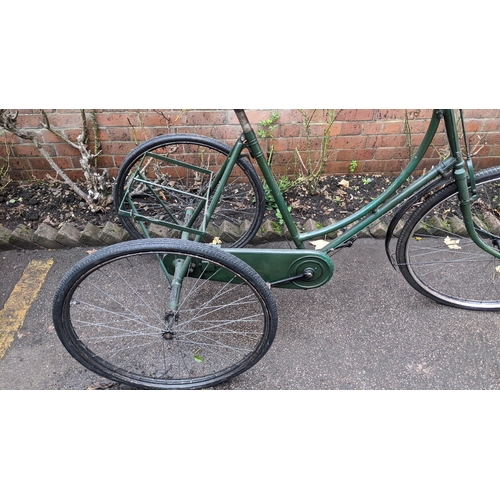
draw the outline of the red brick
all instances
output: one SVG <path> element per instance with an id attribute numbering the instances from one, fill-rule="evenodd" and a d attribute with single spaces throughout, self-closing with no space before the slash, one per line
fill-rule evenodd
<path id="1" fill-rule="evenodd" d="M 404 133 L 405 126 L 404 122 L 399 120 L 400 121 L 393 121 L 387 122 L 383 124 L 382 133 L 385 134 L 400 134 Z"/>
<path id="2" fill-rule="evenodd" d="M 482 129 L 483 122 L 480 120 L 467 120 L 465 123 L 465 129 L 467 133 L 468 134 L 475 133 Z M 458 127 L 459 133 L 462 133 L 462 130 L 461 123 Z"/>
<path id="3" fill-rule="evenodd" d="M 210 111 L 188 111 L 186 114 L 186 125 L 224 125 L 226 122 L 226 113 L 218 111 Z"/>
<path id="4" fill-rule="evenodd" d="M 413 146 L 415 150 L 415 153 L 418 146 L 422 143 L 424 136 L 424 134 L 411 133 L 411 143 Z"/>
<path id="5" fill-rule="evenodd" d="M 497 131 L 500 127 L 499 120 L 493 119 L 487 119 L 482 121 L 482 126 L 481 131 L 484 132 L 493 131 Z M 466 124 L 466 130 L 468 130 L 467 127 L 467 121 Z"/>
<path id="6" fill-rule="evenodd" d="M 500 131 L 496 131 L 498 132 L 489 132 L 487 136 L 487 139 L 488 143 L 493 144 L 500 144 Z"/>
<path id="7" fill-rule="evenodd" d="M 214 134 L 214 137 L 225 142 L 227 141 L 229 145 L 230 144 L 234 143 L 236 139 L 240 136 L 241 132 L 240 128 L 236 126 L 231 126 L 226 125 L 222 126 L 214 127 L 210 127 Z"/>
<path id="8" fill-rule="evenodd" d="M 393 157 L 394 152 L 394 148 L 377 148 L 374 153 L 374 159 L 377 160 L 385 160 L 392 159 Z"/>
<path id="9" fill-rule="evenodd" d="M 340 135 L 342 126 L 342 124 L 338 122 L 335 122 L 331 125 L 330 130 L 330 136 L 336 136 Z"/>
<path id="10" fill-rule="evenodd" d="M 323 137 L 326 131 L 327 127 L 327 125 L 323 123 L 315 123 L 310 125 L 310 137 Z"/>
<path id="11" fill-rule="evenodd" d="M 362 124 L 362 133 L 365 135 L 378 135 L 382 133 L 383 126 L 383 122 L 367 122 Z"/>
<path id="12" fill-rule="evenodd" d="M 112 142 L 106 145 L 106 155 L 118 156 L 117 155 L 125 156 L 133 150 L 136 146 L 134 142 L 130 141 L 115 141 L 117 142 Z"/>
<path id="13" fill-rule="evenodd" d="M 299 125 L 295 124 L 284 124 L 286 125 L 281 125 L 279 128 L 279 133 L 280 137 L 297 137 L 299 136 L 301 132 L 301 128 Z"/>
<path id="14" fill-rule="evenodd" d="M 15 156 L 24 157 L 40 157 L 40 152 L 33 144 L 29 143 L 24 144 L 17 144 L 12 146 L 12 149 Z M 54 155 L 55 151 L 51 144 L 43 147 L 49 154 Z"/>
<path id="15" fill-rule="evenodd" d="M 304 111 L 308 117 L 315 111 L 313 110 L 300 110 L 297 109 L 293 110 L 278 110 L 280 114 L 280 123 L 291 123 L 304 124 L 306 119 L 301 111 Z M 316 112 L 314 115 L 315 116 Z"/>
<path id="16" fill-rule="evenodd" d="M 270 141 L 270 142 L 274 147 L 275 151 L 283 151 L 287 150 L 287 140 L 283 138 L 275 138 Z M 261 142 L 261 146 L 262 148 L 262 144 Z"/>
<path id="17" fill-rule="evenodd" d="M 258 128 L 261 121 L 268 120 L 271 116 L 274 110 L 246 110 L 247 118 L 254 128 Z M 234 122 L 232 119 L 231 123 L 240 124 L 236 118 Z M 276 123 L 281 122 L 281 119 L 278 119 Z M 279 109 L 278 112 L 279 114 Z"/>
<path id="18" fill-rule="evenodd" d="M 33 114 L 27 115 L 18 115 L 17 122 L 17 126 L 20 128 L 39 128 L 42 120 L 42 114 L 37 110 Z"/>
<path id="19" fill-rule="evenodd" d="M 330 140 L 329 144 L 331 148 L 344 149 L 348 149 L 355 150 L 360 148 L 364 148 L 367 142 L 366 136 L 338 136 Z"/>
<path id="20" fill-rule="evenodd" d="M 51 127 L 56 128 L 81 128 L 82 124 L 82 119 L 79 110 L 75 110 L 72 114 L 71 112 L 64 113 L 54 112 L 56 113 L 47 112 L 47 117 L 49 121 Z M 43 119 L 40 115 L 40 121 Z"/>
<path id="21" fill-rule="evenodd" d="M 163 116 L 156 112 L 150 110 L 144 111 L 139 110 L 140 116 L 138 116 L 139 121 L 144 127 L 149 128 L 154 127 L 152 128 L 159 127 L 168 127 L 168 122 L 165 115 Z"/>
<path id="22" fill-rule="evenodd" d="M 399 119 L 404 120 L 405 116 L 405 110 L 376 110 L 374 114 L 374 119 L 377 120 L 394 120 Z"/>
<path id="23" fill-rule="evenodd" d="M 120 141 L 133 141 L 133 135 L 132 131 L 130 127 L 126 128 L 122 127 L 107 127 L 107 133 L 111 142 Z"/>
<path id="24" fill-rule="evenodd" d="M 347 150 L 338 150 L 336 156 L 336 160 L 339 161 L 349 161 L 349 162 L 355 159 L 355 153 L 357 152 L 349 149 Z"/>
<path id="25" fill-rule="evenodd" d="M 373 120 L 374 116 L 375 110 L 371 109 L 342 109 L 338 115 L 337 120 L 342 121 L 368 121 Z"/>
<path id="26" fill-rule="evenodd" d="M 406 138 L 402 135 L 382 135 L 376 136 L 368 137 L 366 143 L 367 147 L 376 147 L 374 148 L 383 147 L 399 147 L 404 145 Z"/>
<path id="27" fill-rule="evenodd" d="M 371 149 L 358 149 L 356 152 L 356 159 L 357 161 L 362 160 L 370 160 L 374 158 L 375 150 Z"/>
<path id="28" fill-rule="evenodd" d="M 56 155 L 59 156 L 80 156 L 79 151 L 75 148 L 65 143 L 58 143 L 54 145 L 55 147 Z"/>
<path id="29" fill-rule="evenodd" d="M 107 114 L 97 115 L 97 122 L 100 127 L 130 127 L 129 119 L 131 122 L 134 118 L 134 111 L 128 111 L 126 112 L 116 112 Z"/>
<path id="30" fill-rule="evenodd" d="M 490 118 L 498 118 L 499 114 L 499 109 L 487 109 L 471 110 L 463 109 L 464 119 L 471 118 L 477 118 L 481 119 Z M 457 118 L 459 116 L 458 111 L 456 114 Z"/>
<path id="31" fill-rule="evenodd" d="M 424 120 L 428 120 L 432 117 L 433 113 L 433 109 L 429 109 L 425 110 L 408 110 L 409 118 L 409 119 L 418 118 Z"/>
<path id="32" fill-rule="evenodd" d="M 360 123 L 343 122 L 341 126 L 341 134 L 344 135 L 359 135 L 361 132 L 362 128 L 362 124 Z"/>

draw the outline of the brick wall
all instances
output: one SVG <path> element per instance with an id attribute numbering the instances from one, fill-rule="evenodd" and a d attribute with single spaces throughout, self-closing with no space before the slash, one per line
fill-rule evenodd
<path id="1" fill-rule="evenodd" d="M 329 133 L 325 173 L 348 174 L 353 160 L 358 164 L 354 173 L 387 174 L 398 174 L 408 161 L 411 147 L 418 148 L 431 114 L 431 110 L 348 109 L 339 111 Z M 240 134 L 240 127 L 232 110 L 97 110 L 98 137 L 102 151 L 98 161 L 100 167 L 108 168 L 113 176 L 125 156 L 140 142 L 164 133 L 190 133 L 203 134 L 230 143 Z M 266 150 L 273 149 L 273 168 L 277 174 L 300 174 L 309 155 L 314 166 L 321 155 L 321 142 L 327 126 L 328 110 L 278 110 L 279 117 L 272 132 L 273 137 L 260 142 Z M 481 168 L 500 164 L 500 110 L 465 110 L 466 129 L 477 153 L 475 165 Z M 54 172 L 32 144 L 5 133 L 0 136 L 0 161 L 5 163 L 5 158 L 9 158 L 11 177 L 17 179 L 44 178 L 47 173 L 55 177 Z M 78 152 L 46 130 L 41 130 L 42 143 L 51 156 L 74 179 L 81 175 Z M 73 140 L 81 131 L 81 118 L 79 110 L 46 110 L 53 127 L 62 131 Z M 40 130 L 41 114 L 35 110 L 19 110 L 18 126 Z M 423 167 L 428 168 L 434 164 L 445 141 L 444 134 L 440 133 L 425 159 Z M 247 110 L 248 117 L 256 129 L 264 129 L 259 123 L 270 118 L 272 110 Z M 92 148 L 93 136 L 89 111 L 87 118 Z M 311 118 L 308 138 L 306 133 L 305 120 Z"/>

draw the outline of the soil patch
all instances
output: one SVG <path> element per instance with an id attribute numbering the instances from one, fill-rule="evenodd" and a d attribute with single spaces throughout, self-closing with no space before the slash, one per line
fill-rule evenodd
<path id="1" fill-rule="evenodd" d="M 360 209 L 387 189 L 394 178 L 384 176 L 328 176 L 321 179 L 314 194 L 310 193 L 307 185 L 303 184 L 294 187 L 283 194 L 290 209 L 295 221 L 304 222 L 310 218 L 323 225 L 330 219 L 340 220 Z"/>
<path id="2" fill-rule="evenodd" d="M 69 222 L 82 231 L 89 222 L 101 228 L 107 222 L 120 223 L 113 205 L 93 213 L 66 184 L 55 182 L 39 182 L 25 183 L 12 182 L 0 191 L 0 224 L 13 231 L 20 223 L 35 230 L 42 222 L 58 229 L 64 222 Z M 384 176 L 349 176 L 328 176 L 321 179 L 315 193 L 311 194 L 306 184 L 295 186 L 285 191 L 284 196 L 294 218 L 298 223 L 311 219 L 323 225 L 331 218 L 338 220 L 362 207 L 386 189 L 392 179 Z M 274 216 L 272 200 L 268 200 L 269 216 Z"/>
<path id="3" fill-rule="evenodd" d="M 89 221 L 98 226 L 103 226 L 107 221 L 118 222 L 118 218 L 113 207 L 107 207 L 101 211 L 93 212 L 66 184 L 54 182 L 44 182 L 16 183 L 12 182 L 0 191 L 0 224 L 13 230 L 21 223 L 35 230 L 42 222 L 58 229 L 64 222 L 71 222 L 78 230 L 83 230 Z"/>

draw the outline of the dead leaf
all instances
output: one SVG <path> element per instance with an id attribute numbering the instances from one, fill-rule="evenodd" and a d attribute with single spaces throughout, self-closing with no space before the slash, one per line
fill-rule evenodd
<path id="1" fill-rule="evenodd" d="M 314 246 L 316 250 L 320 250 L 321 249 L 328 245 L 328 241 L 324 240 L 315 240 L 309 242 Z"/>
<path id="2" fill-rule="evenodd" d="M 460 240 L 458 239 L 453 239 L 448 236 L 444 239 L 444 243 L 451 249 L 461 249 L 461 248 L 458 244 Z"/>
<path id="3" fill-rule="evenodd" d="M 349 188 L 349 181 L 348 181 L 344 179 L 343 179 L 337 184 L 345 188 Z"/>
<path id="4" fill-rule="evenodd" d="M 222 240 L 218 237 L 215 237 L 210 244 L 213 245 L 217 245 L 222 244 Z"/>

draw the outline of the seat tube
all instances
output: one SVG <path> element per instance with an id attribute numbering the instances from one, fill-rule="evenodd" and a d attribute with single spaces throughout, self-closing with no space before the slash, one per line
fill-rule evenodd
<path id="1" fill-rule="evenodd" d="M 304 244 L 300 239 L 300 233 L 289 212 L 278 185 L 267 162 L 264 154 L 261 148 L 255 133 L 248 119 L 244 110 L 238 110 L 234 109 L 243 131 L 246 140 L 246 144 L 252 156 L 256 161 L 265 180 L 272 194 L 283 219 L 283 221 L 288 230 L 293 241 L 297 248 L 304 248 Z"/>

